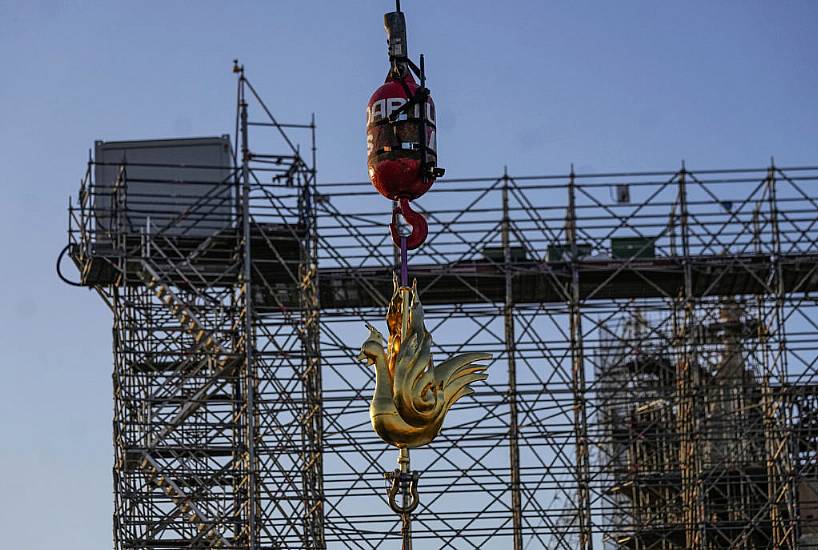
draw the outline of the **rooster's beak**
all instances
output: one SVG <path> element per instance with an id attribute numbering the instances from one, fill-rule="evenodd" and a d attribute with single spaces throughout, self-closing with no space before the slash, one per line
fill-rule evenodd
<path id="1" fill-rule="evenodd" d="M 357 357 L 358 361 L 367 361 L 367 358 L 363 351 L 361 351 Z"/>

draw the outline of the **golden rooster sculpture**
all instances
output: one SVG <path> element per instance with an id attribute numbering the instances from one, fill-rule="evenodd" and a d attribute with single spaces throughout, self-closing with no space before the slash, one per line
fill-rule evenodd
<path id="1" fill-rule="evenodd" d="M 359 359 L 375 367 L 376 383 L 370 407 L 371 422 L 376 433 L 387 443 L 403 450 L 428 444 L 436 437 L 449 410 L 461 397 L 474 393 L 469 384 L 487 379 L 486 366 L 476 362 L 491 360 L 491 353 L 466 353 L 452 357 L 434 367 L 431 352 L 431 336 L 425 326 L 422 305 L 418 296 L 415 282 L 411 288 L 399 286 L 395 278 L 393 296 L 390 302 L 386 318 L 389 334 L 388 343 L 376 328 L 367 324 L 371 334 L 362 345 Z"/>

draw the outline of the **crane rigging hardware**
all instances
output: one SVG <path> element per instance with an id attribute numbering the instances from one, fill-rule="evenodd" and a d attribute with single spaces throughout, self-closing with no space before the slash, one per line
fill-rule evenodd
<path id="1" fill-rule="evenodd" d="M 398 2 L 397 11 L 385 14 L 384 21 L 388 40 L 390 68 L 385 81 L 371 96 L 367 108 L 367 161 L 369 178 L 380 194 L 396 202 L 391 227 L 393 242 L 400 247 L 400 216 L 413 228 L 405 243 L 409 249 L 415 249 L 423 243 L 428 233 L 426 220 L 408 204 L 428 191 L 436 179 L 444 174 L 445 170 L 437 166 L 436 114 L 434 102 L 426 85 L 425 62 L 422 54 L 418 66 L 408 58 L 405 18 Z M 414 76 L 421 80 L 418 85 Z"/>
<path id="2" fill-rule="evenodd" d="M 428 235 L 428 224 L 422 215 L 411 208 L 410 201 L 422 196 L 445 171 L 437 165 L 435 105 L 426 86 L 425 61 L 421 54 L 419 67 L 408 58 L 405 18 L 397 1 L 395 12 L 386 13 L 384 18 L 389 50 L 390 69 L 384 84 L 373 93 L 367 106 L 367 161 L 370 180 L 378 192 L 394 202 L 390 231 L 394 243 L 400 250 L 400 281 L 394 276 L 394 291 L 387 310 L 388 342 L 372 325 L 367 325 L 370 333 L 361 348 L 359 359 L 375 368 L 375 388 L 370 407 L 370 417 L 373 429 L 381 439 L 399 450 L 398 469 L 384 475 L 390 483 L 388 494 L 390 508 L 401 517 L 403 550 L 412 549 L 411 514 L 419 504 L 419 473 L 410 469 L 409 449 L 429 444 L 438 434 L 447 414 L 457 400 L 473 393 L 470 384 L 485 380 L 487 365 L 477 363 L 491 360 L 491 353 L 465 353 L 451 357 L 435 366 L 431 354 L 432 338 L 424 323 L 423 310 L 415 282 L 409 287 L 408 266 L 408 250 L 420 247 Z M 420 79 L 420 85 L 415 81 L 413 73 Z"/>

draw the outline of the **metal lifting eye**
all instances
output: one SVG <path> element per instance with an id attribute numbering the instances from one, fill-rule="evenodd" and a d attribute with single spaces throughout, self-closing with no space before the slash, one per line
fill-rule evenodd
<path id="1" fill-rule="evenodd" d="M 391 479 L 392 483 L 388 492 L 388 496 L 390 508 L 396 513 L 402 515 L 411 513 L 419 506 L 419 498 L 418 487 L 419 475 L 417 472 L 407 473 L 402 473 L 398 470 L 387 474 L 387 478 Z M 409 501 L 405 506 L 398 503 L 396 498 L 402 484 L 408 482 L 409 484 Z"/>

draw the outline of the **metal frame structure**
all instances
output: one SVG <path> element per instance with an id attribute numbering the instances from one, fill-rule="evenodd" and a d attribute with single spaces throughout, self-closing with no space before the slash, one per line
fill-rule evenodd
<path id="1" fill-rule="evenodd" d="M 440 182 L 427 199 L 432 239 L 410 259 L 441 357 L 467 349 L 494 353 L 489 384 L 454 413 L 439 442 L 420 452 L 422 498 L 413 533 L 442 548 L 797 548 L 817 527 L 804 511 L 814 507 L 816 449 L 810 413 L 816 388 L 815 293 L 818 288 L 818 234 L 816 168 L 764 169 L 668 172 L 489 178 Z M 363 389 L 371 386 L 370 374 L 355 367 L 348 325 L 377 321 L 387 297 L 393 262 L 383 229 L 385 214 L 359 205 L 368 184 L 320 184 L 319 226 L 325 407 L 334 412 L 326 426 L 327 538 L 350 547 L 373 548 L 398 530 L 377 489 L 385 448 L 368 430 Z"/>
<path id="2" fill-rule="evenodd" d="M 492 352 L 489 381 L 455 408 L 435 443 L 413 453 L 413 465 L 420 473 L 421 504 L 413 516 L 413 536 L 423 548 L 797 548 L 818 533 L 818 425 L 818 355 L 815 293 L 818 289 L 818 167 L 664 172 L 457 179 L 440 180 L 420 203 L 430 222 L 430 240 L 410 257 L 438 357 L 471 350 Z M 82 271 L 83 284 L 95 287 L 114 313 L 115 548 L 373 548 L 400 537 L 400 520 L 388 509 L 384 472 L 392 469 L 391 453 L 370 429 L 367 408 L 374 374 L 356 360 L 367 322 L 382 325 L 396 261 L 387 229 L 391 209 L 363 182 L 316 183 L 314 125 L 280 125 L 239 68 L 235 166 L 231 179 L 238 205 L 230 228 L 196 240 L 125 227 L 123 214 L 136 207 L 125 163 L 110 198 L 110 224 L 97 224 L 93 201 L 99 189 L 88 170 L 77 206 L 70 206 L 71 255 Z M 288 132 L 306 130 L 312 158 L 305 159 Z M 284 154 L 261 153 L 273 134 Z"/>
<path id="3" fill-rule="evenodd" d="M 130 190 L 140 183 L 127 175 L 137 167 L 122 163 L 115 185 L 94 181 L 93 159 L 81 186 L 78 206 L 70 208 L 70 253 L 81 270 L 84 284 L 95 287 L 114 315 L 114 548 L 206 547 L 238 549 L 291 547 L 323 548 L 320 364 L 318 334 L 315 219 L 311 205 L 315 182 L 314 125 L 279 125 L 237 65 L 238 91 L 235 167 L 216 192 L 192 193 L 190 187 L 204 184 L 184 176 L 192 167 L 176 166 L 178 183 L 169 200 L 187 196 L 204 197 L 171 223 L 159 228 L 129 226 L 129 212 L 144 212 L 162 198 Z M 214 224 L 211 199 L 227 186 L 236 202 L 230 219 Z M 312 144 L 311 159 L 303 157 L 283 129 L 306 130 Z M 260 144 L 275 138 L 281 154 L 249 149 L 252 132 Z M 264 117 L 256 122 L 247 118 L 250 104 Z M 224 168 L 197 166 L 195 170 Z"/>

